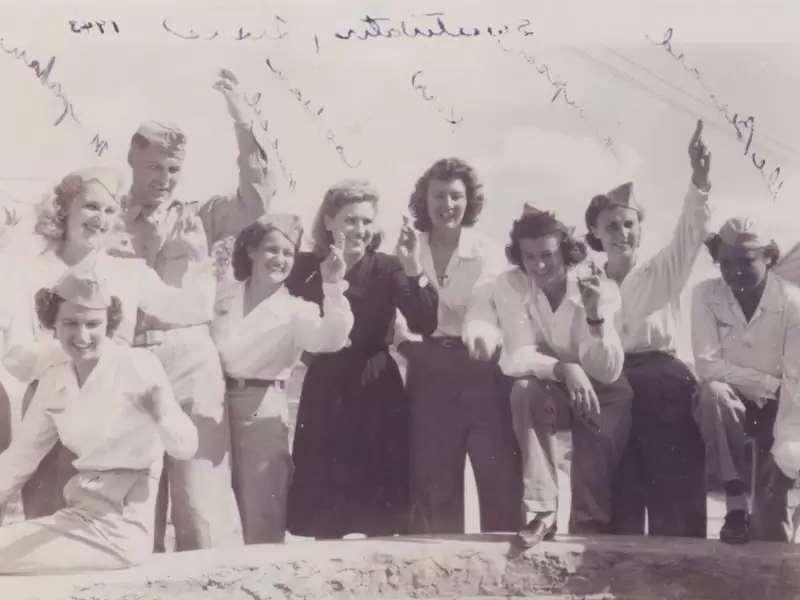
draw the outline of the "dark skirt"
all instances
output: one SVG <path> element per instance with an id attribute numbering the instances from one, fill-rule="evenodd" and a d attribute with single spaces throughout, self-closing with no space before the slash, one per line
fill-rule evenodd
<path id="1" fill-rule="evenodd" d="M 322 538 L 337 538 L 349 533 L 361 533 L 371 536 L 408 532 L 410 463 L 409 452 L 409 409 L 397 365 L 385 348 L 369 353 L 349 348 L 339 352 L 314 357 L 307 371 L 302 390 L 293 447 L 294 473 L 288 500 L 288 529 L 292 534 Z"/>
<path id="2" fill-rule="evenodd" d="M 613 506 L 612 529 L 615 534 L 643 535 L 646 509 L 649 535 L 706 537 L 705 447 L 693 415 L 694 398 L 697 391 L 696 379 L 686 365 L 672 355 L 658 352 L 627 354 L 623 373 L 633 389 L 631 436 L 613 485 Z"/>

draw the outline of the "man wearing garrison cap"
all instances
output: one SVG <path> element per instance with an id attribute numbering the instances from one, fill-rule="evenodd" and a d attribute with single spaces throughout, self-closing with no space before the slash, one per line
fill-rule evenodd
<path id="1" fill-rule="evenodd" d="M 235 76 L 224 69 L 214 87 L 223 94 L 234 124 L 239 150 L 239 184 L 235 195 L 214 197 L 201 205 L 174 198 L 174 192 L 180 178 L 187 145 L 186 135 L 177 125 L 152 120 L 144 123 L 133 134 L 128 159 L 134 175 L 130 192 L 123 202 L 123 217 L 136 256 L 145 259 L 169 285 L 184 287 L 192 277 L 207 276 L 209 286 L 215 286 L 208 247 L 237 235 L 242 229 L 267 212 L 273 193 L 264 151 L 255 138 L 252 121 Z M 167 456 L 157 510 L 155 550 L 163 550 L 168 487 L 176 535 L 176 550 L 188 550 L 218 546 L 240 540 L 238 514 L 231 486 L 229 429 L 224 404 L 224 382 L 217 352 L 206 324 L 188 328 L 164 322 L 140 312 L 134 344 L 150 347 L 161 361 L 169 377 L 176 397 L 199 427 L 199 450 L 193 459 L 180 461 Z"/>
<path id="2" fill-rule="evenodd" d="M 524 527 L 519 531 L 518 540 L 526 548 L 555 535 L 559 492 L 554 450 L 556 430 L 571 429 L 573 441 L 571 514 L 569 528 L 571 533 L 608 533 L 611 522 L 611 482 L 629 435 L 631 389 L 621 375 L 625 355 L 613 321 L 621 303 L 617 287 L 600 278 L 598 270 L 586 260 L 586 246 L 572 236 L 572 230 L 550 214 L 527 204 L 520 219 L 514 221 L 506 251 L 509 261 L 517 267 L 497 277 L 490 300 L 484 305 L 471 304 L 466 320 L 472 330 L 482 330 L 487 337 L 502 335 L 502 350 L 499 363 L 504 374 L 514 378 L 511 399 L 512 422 L 522 457 Z"/>
<path id="3" fill-rule="evenodd" d="M 787 494 L 800 470 L 800 418 L 798 388 L 800 373 L 800 290 L 774 274 L 772 270 L 778 259 L 778 248 L 763 226 L 753 219 L 735 217 L 728 220 L 707 242 L 713 260 L 720 265 L 721 277 L 700 283 L 694 290 L 692 306 L 692 340 L 697 373 L 702 383 L 696 415 L 706 446 L 706 475 L 723 484 L 726 494 L 727 514 L 720 535 L 721 542 L 744 543 L 751 539 L 789 541 L 793 539 L 792 517 L 787 508 Z M 754 481 L 748 468 L 748 439 L 755 441 Z"/>

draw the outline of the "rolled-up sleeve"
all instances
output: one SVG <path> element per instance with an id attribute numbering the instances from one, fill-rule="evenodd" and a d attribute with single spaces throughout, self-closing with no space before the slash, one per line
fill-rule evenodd
<path id="1" fill-rule="evenodd" d="M 207 234 L 209 246 L 228 236 L 236 236 L 244 228 L 269 211 L 269 207 L 275 194 L 275 187 L 266 152 L 257 139 L 250 124 L 236 123 L 234 125 L 238 148 L 237 162 L 239 174 L 237 192 L 230 196 L 215 196 L 203 205 L 199 212 Z"/>
<path id="2" fill-rule="evenodd" d="M 354 319 L 349 302 L 343 294 L 348 285 L 345 280 L 335 284 L 323 283 L 323 315 L 320 317 L 318 305 L 303 300 L 294 316 L 294 327 L 299 347 L 308 352 L 319 353 L 336 352 L 345 346 L 354 323 Z"/>

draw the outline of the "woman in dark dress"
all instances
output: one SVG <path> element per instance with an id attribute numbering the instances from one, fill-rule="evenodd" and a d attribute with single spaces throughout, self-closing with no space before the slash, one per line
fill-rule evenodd
<path id="1" fill-rule="evenodd" d="M 292 534 L 334 539 L 353 532 L 373 536 L 407 532 L 409 512 L 409 409 L 398 368 L 386 348 L 392 336 L 396 308 L 402 312 L 413 331 L 429 336 L 436 328 L 438 295 L 422 274 L 417 233 L 405 222 L 397 246 L 397 257 L 375 251 L 380 241 L 374 224 L 379 196 L 369 183 L 348 179 L 328 189 L 313 226 L 314 252 L 297 254 L 295 267 L 286 284 L 291 293 L 322 305 L 322 291 L 319 265 L 330 250 L 334 237 L 343 239 L 348 299 L 355 319 L 348 346 L 338 352 L 313 355 L 303 384 L 293 448 L 295 471 L 288 501 L 288 529 Z"/>

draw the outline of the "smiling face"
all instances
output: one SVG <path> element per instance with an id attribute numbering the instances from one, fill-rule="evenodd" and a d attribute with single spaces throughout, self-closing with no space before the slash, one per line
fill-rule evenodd
<path id="1" fill-rule="evenodd" d="M 151 145 L 145 148 L 138 148 L 132 152 L 131 158 L 133 179 L 132 186 L 132 193 L 143 205 L 158 205 L 171 197 L 179 181 L 183 162 L 181 158 L 169 155 L 157 146 Z"/>
<path id="2" fill-rule="evenodd" d="M 718 255 L 718 260 L 722 277 L 728 286 L 734 291 L 739 293 L 753 291 L 761 286 L 766 278 L 771 260 L 766 254 L 764 248 L 746 248 L 738 245 L 732 246 L 724 243 L 720 243 Z"/>
<path id="3" fill-rule="evenodd" d="M 64 299 L 59 306 L 54 325 L 55 335 L 61 344 L 63 349 L 72 360 L 77 362 L 97 360 L 107 340 L 108 312 L 107 308 L 87 308 Z"/>
<path id="4" fill-rule="evenodd" d="M 252 277 L 257 280 L 266 280 L 275 284 L 280 284 L 287 278 L 294 264 L 295 258 L 295 246 L 288 238 L 276 229 L 270 229 L 257 246 L 248 250 L 248 255 L 252 263 Z"/>
<path id="5" fill-rule="evenodd" d="M 460 178 L 448 180 L 433 179 L 429 182 L 426 197 L 426 204 L 433 230 L 455 229 L 461 226 L 467 206 L 466 186 Z"/>
<path id="6" fill-rule="evenodd" d="M 600 211 L 595 224 L 591 229 L 592 234 L 602 242 L 603 250 L 612 258 L 616 256 L 624 256 L 628 257 L 634 254 L 640 243 L 641 228 L 638 214 L 636 210 L 629 208 L 617 206 L 613 206 Z"/>
<path id="7" fill-rule="evenodd" d="M 527 274 L 540 289 L 547 291 L 556 290 L 565 284 L 567 272 L 567 268 L 561 250 L 562 234 L 549 234 L 535 238 L 523 238 L 519 240 L 520 256 L 524 269 Z"/>
<path id="8" fill-rule="evenodd" d="M 337 234 L 341 233 L 344 237 L 344 253 L 354 255 L 364 254 L 374 236 L 375 228 L 376 207 L 371 201 L 361 201 L 346 204 L 332 217 L 328 216 L 324 217 L 325 228 L 330 232 L 335 239 Z"/>
<path id="9" fill-rule="evenodd" d="M 113 229 L 120 209 L 118 202 L 103 186 L 96 182 L 88 182 L 80 194 L 72 200 L 67 212 L 65 227 L 65 243 L 91 249 L 102 247 L 106 242 L 109 234 Z"/>

